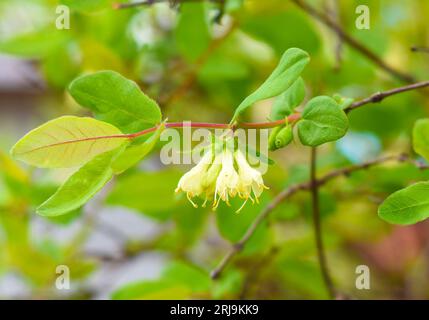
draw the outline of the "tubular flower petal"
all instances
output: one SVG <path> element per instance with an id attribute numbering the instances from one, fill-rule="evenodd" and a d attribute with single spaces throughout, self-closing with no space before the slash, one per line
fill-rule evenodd
<path id="1" fill-rule="evenodd" d="M 208 201 L 209 199 L 213 199 L 215 192 L 216 185 L 216 181 L 218 177 L 221 170 L 222 166 L 219 160 L 220 160 L 221 156 L 217 156 L 214 161 L 214 162 L 207 171 L 204 178 L 203 179 L 202 186 L 205 193 L 205 200 Z"/>
<path id="2" fill-rule="evenodd" d="M 264 184 L 263 178 L 261 173 L 257 170 L 251 167 L 248 163 L 245 157 L 242 152 L 238 150 L 235 153 L 235 159 L 238 167 L 239 179 L 239 196 L 247 201 L 250 198 L 253 203 L 252 192 L 256 202 L 257 202 L 264 189 L 269 189 Z"/>
<path id="3" fill-rule="evenodd" d="M 221 199 L 229 205 L 229 197 L 233 197 L 237 194 L 238 190 L 239 180 L 239 176 L 234 167 L 234 160 L 232 152 L 228 150 L 224 150 L 222 154 L 222 167 L 217 178 L 216 183 L 215 193 L 214 208 L 217 208 Z"/>
<path id="4" fill-rule="evenodd" d="M 203 157 L 199 163 L 193 168 L 182 176 L 175 191 L 176 192 L 182 191 L 186 193 L 188 199 L 194 207 L 198 207 L 191 199 L 202 194 L 204 190 L 203 179 L 206 175 L 211 163 L 212 159 L 212 151 L 208 151 Z"/>
<path id="5" fill-rule="evenodd" d="M 244 155 L 239 151 L 234 152 L 227 147 L 221 152 L 214 154 L 211 150 L 206 153 L 198 164 L 183 176 L 179 181 L 176 192 L 182 191 L 186 193 L 188 199 L 195 208 L 198 205 L 191 199 L 198 196 L 204 199 L 203 208 L 209 200 L 213 200 L 213 208 L 216 209 L 222 200 L 228 205 L 230 205 L 229 200 L 237 195 L 241 198 L 245 200 L 237 212 L 243 208 L 249 199 L 253 202 L 257 202 L 264 189 L 268 189 L 264 184 L 261 173 L 249 165 Z"/>

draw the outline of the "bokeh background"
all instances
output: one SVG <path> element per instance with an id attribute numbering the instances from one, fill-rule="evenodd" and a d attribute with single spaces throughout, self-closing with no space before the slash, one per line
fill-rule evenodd
<path id="1" fill-rule="evenodd" d="M 311 223 L 310 198 L 307 192 L 299 193 L 280 205 L 259 229 L 243 251 L 230 264 L 219 279 L 211 281 L 209 274 L 234 242 L 240 239 L 253 219 L 278 192 L 289 185 L 309 178 L 309 150 L 296 141 L 285 149 L 269 154 L 275 161 L 264 178 L 269 188 L 260 205 L 248 206 L 239 214 L 225 205 L 216 211 L 193 208 L 184 198 L 173 193 L 179 177 L 189 166 L 162 166 L 157 149 L 137 167 L 118 177 L 80 210 L 54 219 L 36 216 L 34 208 L 50 196 L 72 171 L 35 169 L 14 161 L 9 155 L 9 148 L 29 130 L 51 119 L 67 114 L 83 116 L 91 115 L 75 103 L 66 90 L 70 81 L 80 74 L 107 69 L 116 71 L 137 82 L 144 92 L 157 100 L 169 121 L 189 120 L 228 123 L 237 105 L 265 80 L 287 48 L 296 47 L 306 50 L 313 58 L 303 74 L 308 96 L 338 94 L 360 99 L 375 92 L 399 86 L 402 82 L 344 41 L 336 33 L 288 0 L 162 1 L 130 8 L 113 9 L 111 0 L 0 0 L 0 299 L 21 299 L 199 298 L 212 299 L 325 299 L 327 295 L 317 262 Z M 389 194 L 413 182 L 429 178 L 428 174 L 409 164 L 389 163 L 331 181 L 321 189 L 322 222 L 329 266 L 339 298 L 364 299 L 424 299 L 429 297 L 429 224 L 424 222 L 408 227 L 391 226 L 377 217 L 377 206 Z M 420 80 L 427 79 L 429 68 L 429 2 L 418 0 L 306 0 L 313 6 L 338 23 L 344 30 L 387 64 Z M 321 174 L 345 165 L 362 162 L 384 154 L 411 152 L 411 131 L 414 121 L 427 115 L 429 108 L 429 95 L 423 91 L 394 96 L 377 105 L 368 105 L 350 114 L 350 131 L 342 140 L 320 147 L 318 169 Z M 355 285 L 357 265 L 367 265 L 371 271 L 371 290 L 358 290 Z M 55 286 L 57 265 L 69 266 L 71 290 L 58 290 Z M 266 121 L 272 101 L 263 101 L 245 116 L 247 121 Z M 370 29 L 359 30 L 355 24 L 357 7 L 364 4 L 370 8 Z M 55 29 L 59 4 L 70 7 L 70 30 Z"/>

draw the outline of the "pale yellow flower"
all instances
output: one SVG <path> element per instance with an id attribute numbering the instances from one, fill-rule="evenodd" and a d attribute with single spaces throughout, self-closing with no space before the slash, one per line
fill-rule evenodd
<path id="1" fill-rule="evenodd" d="M 227 149 L 223 151 L 221 160 L 222 166 L 216 181 L 215 195 L 214 204 L 214 208 L 217 208 L 221 199 L 229 205 L 229 197 L 233 197 L 237 194 L 238 190 L 239 181 L 239 177 L 234 167 L 234 158 L 232 152 Z"/>
<path id="2" fill-rule="evenodd" d="M 252 203 L 257 202 L 264 189 L 268 189 L 264 184 L 262 174 L 257 170 L 250 166 L 242 152 L 238 150 L 234 154 L 231 148 L 226 147 L 223 151 L 214 154 L 212 148 L 208 151 L 197 165 L 184 175 L 179 181 L 176 192 L 182 191 L 186 193 L 188 199 L 195 208 L 197 205 L 192 198 L 197 197 L 206 198 L 202 206 L 204 207 L 208 201 L 213 199 L 213 208 L 216 209 L 221 201 L 223 201 L 230 206 L 229 200 L 237 195 L 241 198 L 245 200 L 243 204 L 237 211 L 241 210 L 250 198 Z"/>
<path id="3" fill-rule="evenodd" d="M 216 156 L 213 163 L 207 171 L 203 180 L 202 184 L 203 190 L 205 194 L 205 200 L 203 204 L 204 208 L 207 202 L 207 201 L 213 199 L 216 189 L 216 181 L 218 177 L 222 167 L 221 160 L 222 156 L 221 154 Z"/>
<path id="4" fill-rule="evenodd" d="M 269 189 L 264 184 L 263 178 L 261 173 L 257 170 L 251 167 L 247 162 L 246 158 L 240 150 L 235 151 L 235 159 L 237 164 L 239 177 L 239 183 L 238 192 L 240 197 L 246 200 L 245 204 L 249 198 L 250 199 L 257 202 L 264 189 Z M 252 197 L 252 191 L 253 192 L 254 199 Z"/>
<path id="5" fill-rule="evenodd" d="M 192 198 L 201 195 L 204 191 L 204 187 L 203 182 L 212 161 L 213 155 L 211 151 L 208 151 L 202 158 L 200 162 L 193 168 L 182 176 L 175 191 L 178 192 L 182 191 L 186 193 L 188 199 L 194 207 L 199 207 L 192 200 Z"/>

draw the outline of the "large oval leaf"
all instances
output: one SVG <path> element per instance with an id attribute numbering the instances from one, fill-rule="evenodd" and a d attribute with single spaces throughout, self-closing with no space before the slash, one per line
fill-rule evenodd
<path id="1" fill-rule="evenodd" d="M 153 126 L 160 123 L 161 119 L 161 112 L 156 102 L 144 94 L 135 82 L 129 80 L 118 73 L 111 71 L 100 71 L 92 74 L 81 76 L 73 81 L 69 87 L 69 92 L 80 105 L 93 111 L 98 119 L 111 123 L 126 133 L 133 133 Z"/>
<path id="2" fill-rule="evenodd" d="M 407 225 L 419 222 L 429 217 L 429 182 L 419 182 L 408 187 L 398 191 L 389 196 L 381 205 L 378 210 L 378 215 L 384 220 L 390 223 L 394 224 Z"/>
<path id="3" fill-rule="evenodd" d="M 334 99 L 326 96 L 320 96 L 314 98 L 308 102 L 303 111 L 302 118 L 298 123 L 298 133 L 301 141 L 304 145 L 311 146 L 317 146 L 327 142 L 334 141 L 341 138 L 346 134 L 348 127 L 348 118 L 344 112 Z"/>
<path id="4" fill-rule="evenodd" d="M 99 154 L 117 148 L 128 139 L 119 129 L 112 125 L 92 118 L 71 116 L 64 116 L 48 122 L 31 131 L 15 144 L 10 153 L 16 158 L 27 163 L 38 167 L 53 168 L 62 168 L 78 166 L 87 162 Z"/>

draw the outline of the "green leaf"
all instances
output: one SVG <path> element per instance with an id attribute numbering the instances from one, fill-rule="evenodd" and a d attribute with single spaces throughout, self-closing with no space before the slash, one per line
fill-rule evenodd
<path id="1" fill-rule="evenodd" d="M 36 212 L 40 215 L 50 217 L 62 215 L 79 208 L 92 198 L 113 176 L 113 171 L 111 167 L 111 164 L 114 158 L 123 151 L 124 147 L 121 147 L 114 150 L 101 154 L 86 164 L 75 173 L 48 199 L 38 207 Z"/>
<path id="2" fill-rule="evenodd" d="M 413 147 L 416 153 L 420 154 L 422 156 L 427 160 L 429 160 L 429 119 L 427 118 L 425 119 L 421 119 L 417 120 L 414 126 L 413 131 Z"/>
<path id="3" fill-rule="evenodd" d="M 298 123 L 298 133 L 301 141 L 304 145 L 311 146 L 317 146 L 327 142 L 338 140 L 346 134 L 348 127 L 348 118 L 344 112 L 334 99 L 326 96 L 320 96 L 314 98 L 308 102 L 303 111 L 302 118 Z"/>
<path id="4" fill-rule="evenodd" d="M 89 161 L 99 154 L 115 149 L 128 140 L 119 129 L 110 124 L 92 118 L 71 116 L 65 116 L 52 120 L 31 131 L 16 143 L 11 150 L 12 156 L 31 165 L 47 168 L 63 168 L 79 166 Z"/>
<path id="5" fill-rule="evenodd" d="M 143 144 L 132 145 L 126 149 L 123 153 L 116 158 L 112 165 L 113 170 L 117 174 L 121 173 L 135 165 L 145 157 L 156 145 L 159 140 L 159 138 L 165 127 L 163 123 L 155 132 L 152 136 L 142 143 Z"/>
<path id="6" fill-rule="evenodd" d="M 271 113 L 271 120 L 278 120 L 283 119 L 287 116 L 293 113 L 294 109 L 301 104 L 305 97 L 305 84 L 302 78 L 300 76 L 284 93 L 277 97 L 273 105 Z"/>
<path id="7" fill-rule="evenodd" d="M 181 176 L 181 172 L 174 170 L 165 170 L 157 172 L 139 172 L 123 178 L 119 179 L 111 193 L 106 200 L 106 203 L 110 205 L 119 205 L 138 210 L 145 214 L 158 219 L 163 220 L 171 216 L 172 212 L 177 206 L 177 202 L 174 191 Z"/>
<path id="8" fill-rule="evenodd" d="M 61 3 L 69 7 L 70 7 L 70 9 L 82 12 L 88 12 L 95 11 L 106 8 L 110 7 L 111 0 L 61 0 Z"/>
<path id="9" fill-rule="evenodd" d="M 141 91 L 136 83 L 113 71 L 101 71 L 92 74 L 79 77 L 72 82 L 69 87 L 69 92 L 78 103 L 94 112 L 97 118 L 110 123 L 116 126 L 126 133 L 136 132 L 153 126 L 161 122 L 161 112 L 159 107 L 156 102 L 148 97 Z"/>
<path id="10" fill-rule="evenodd" d="M 175 34 L 179 52 L 184 55 L 188 59 L 193 61 L 200 57 L 206 50 L 210 42 L 211 37 L 209 27 L 208 12 L 206 9 L 206 4 L 202 2 L 198 3 L 183 3 L 180 7 L 180 13 L 178 23 L 176 27 Z"/>
<path id="11" fill-rule="evenodd" d="M 419 222 L 429 217 L 429 182 L 419 182 L 392 194 L 382 203 L 378 210 L 378 214 L 380 218 L 390 223 L 394 224 L 407 225 Z"/>
<path id="12" fill-rule="evenodd" d="M 296 81 L 307 64 L 309 63 L 310 59 L 309 55 L 303 50 L 296 48 L 289 48 L 283 55 L 278 65 L 265 82 L 254 92 L 245 99 L 237 108 L 233 117 L 232 121 L 236 120 L 238 116 L 242 113 L 249 107 L 258 101 L 277 96 L 287 90 Z"/>

